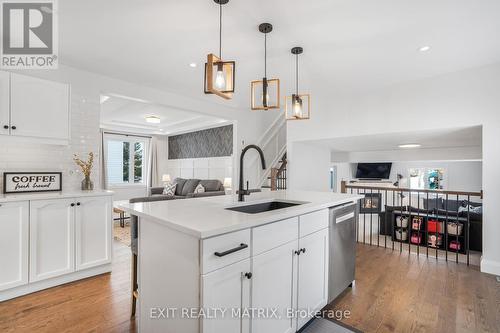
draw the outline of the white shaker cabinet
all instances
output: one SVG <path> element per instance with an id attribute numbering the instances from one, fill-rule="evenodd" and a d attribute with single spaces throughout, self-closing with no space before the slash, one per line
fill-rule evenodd
<path id="1" fill-rule="evenodd" d="M 29 283 L 28 282 L 28 261 L 29 239 L 29 201 L 18 202 L 0 203 L 0 290 L 4 290 Z"/>
<path id="2" fill-rule="evenodd" d="M 8 72 L 0 71 L 0 135 L 9 135 L 10 133 L 10 76 Z"/>
<path id="3" fill-rule="evenodd" d="M 69 140 L 70 136 L 70 117 L 70 90 L 69 85 L 18 74 L 11 74 L 10 85 L 10 134 L 13 136 L 39 138 L 59 141 L 62 142 Z"/>
<path id="4" fill-rule="evenodd" d="M 203 333 L 221 333 L 225 332 L 238 333 L 249 333 L 249 319 L 242 316 L 238 316 L 238 311 L 243 311 L 250 307 L 250 280 L 252 276 L 250 272 L 250 260 L 246 259 L 202 276 L 202 308 L 212 311 L 212 309 L 224 309 L 228 311 L 223 314 L 219 312 L 212 313 L 218 317 L 211 319 L 207 318 L 202 321 L 202 328 Z"/>
<path id="5" fill-rule="evenodd" d="M 62 199 L 31 201 L 30 218 L 30 282 L 38 281 L 70 273 L 75 270 L 75 237 L 74 228 L 75 224 L 74 213 L 74 205 L 75 199 Z"/>
<path id="6" fill-rule="evenodd" d="M 112 262 L 111 261 L 112 241 L 112 202 L 111 197 L 104 198 L 102 197 L 87 197 L 75 199 L 75 230 L 76 252 L 76 270 L 80 270 Z"/>
<path id="7" fill-rule="evenodd" d="M 328 294 L 328 263 L 329 233 L 327 228 L 299 239 L 299 248 L 300 253 L 298 267 L 298 286 L 297 290 L 298 294 L 298 302 L 297 307 L 299 311 L 305 310 L 311 312 L 320 310 L 327 304 Z M 297 329 L 300 329 L 310 318 L 298 316 Z"/>

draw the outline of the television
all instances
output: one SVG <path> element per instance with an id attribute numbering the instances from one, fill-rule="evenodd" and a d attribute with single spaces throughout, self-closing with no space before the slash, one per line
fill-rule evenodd
<path id="1" fill-rule="evenodd" d="M 360 179 L 389 179 L 392 165 L 392 163 L 358 163 L 357 167 L 356 176 L 355 178 Z"/>

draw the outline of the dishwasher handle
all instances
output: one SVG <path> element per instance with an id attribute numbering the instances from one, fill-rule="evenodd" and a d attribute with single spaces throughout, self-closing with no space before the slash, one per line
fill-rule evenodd
<path id="1" fill-rule="evenodd" d="M 350 220 L 355 217 L 355 212 L 352 212 L 335 219 L 337 220 L 334 221 L 338 224 L 339 223 L 341 223 Z"/>

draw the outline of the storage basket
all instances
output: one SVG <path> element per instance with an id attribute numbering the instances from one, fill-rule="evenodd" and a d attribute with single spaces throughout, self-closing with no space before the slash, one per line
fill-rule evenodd
<path id="1" fill-rule="evenodd" d="M 422 218 L 416 217 L 414 219 L 413 217 L 412 224 L 412 229 L 415 230 L 419 230 L 421 229 L 422 221 L 423 221 Z"/>
<path id="2" fill-rule="evenodd" d="M 450 242 L 449 247 L 449 248 L 453 250 L 458 251 L 461 249 L 461 243 L 456 241 L 457 240 L 454 240 Z"/>
<path id="3" fill-rule="evenodd" d="M 396 229 L 395 232 L 396 239 L 402 241 L 406 241 L 408 236 L 407 231 L 404 230 L 400 228 L 401 229 Z"/>
<path id="4" fill-rule="evenodd" d="M 448 222 L 447 225 L 447 231 L 449 235 L 461 235 L 463 230 L 463 225 L 462 223 Z"/>
<path id="5" fill-rule="evenodd" d="M 407 228 L 408 226 L 408 217 L 398 216 L 397 215 L 396 220 L 397 227 L 403 228 Z"/>
<path id="6" fill-rule="evenodd" d="M 429 220 L 428 222 L 427 229 L 428 233 L 438 233 L 442 232 L 442 222 L 434 220 Z"/>
<path id="7" fill-rule="evenodd" d="M 410 239 L 411 243 L 416 244 L 420 244 L 421 242 L 421 235 L 418 234 L 418 233 L 414 233 L 412 234 Z"/>

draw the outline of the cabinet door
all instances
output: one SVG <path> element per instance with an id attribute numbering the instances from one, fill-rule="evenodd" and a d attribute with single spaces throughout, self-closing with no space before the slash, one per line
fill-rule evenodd
<path id="1" fill-rule="evenodd" d="M 40 79 L 22 75 L 12 74 L 11 79 L 11 135 L 18 136 L 43 138 L 65 140 L 69 140 L 69 85 Z"/>
<path id="2" fill-rule="evenodd" d="M 29 230 L 29 203 L 25 200 L 24 202 L 4 203 L 0 203 L 0 265 L 1 269 L 0 278 L 0 291 L 28 283 L 28 270 Z"/>
<path id="3" fill-rule="evenodd" d="M 252 322 L 252 333 L 281 333 L 296 332 L 296 320 L 291 316 L 287 314 L 287 309 L 296 309 L 296 298 L 297 256 L 295 252 L 297 249 L 297 241 L 293 241 L 259 255 L 252 258 L 252 270 L 253 274 L 252 281 L 252 308 L 259 309 L 277 309 L 278 318 L 273 316 L 270 318 L 255 318 Z"/>
<path id="4" fill-rule="evenodd" d="M 74 233 L 75 208 L 70 205 L 76 201 L 73 199 L 56 199 L 50 200 L 31 201 L 30 216 L 30 282 L 42 280 L 70 273 L 74 271 L 74 250 L 75 246 Z"/>
<path id="5" fill-rule="evenodd" d="M 4 71 L 0 71 L 0 135 L 9 135 L 10 131 L 10 100 L 9 102 L 10 94 L 10 74 Z M 4 127 L 7 126 L 7 128 Z"/>
<path id="6" fill-rule="evenodd" d="M 249 309 L 249 305 L 250 280 L 244 275 L 250 272 L 250 259 L 246 259 L 202 276 L 202 308 L 207 310 L 216 309 L 227 309 L 227 311 L 222 317 L 220 311 L 215 319 L 204 318 L 201 324 L 203 333 L 249 333 L 249 323 L 247 319 L 241 319 L 241 317 L 233 314 L 233 309 L 237 310 Z"/>
<path id="7" fill-rule="evenodd" d="M 111 261 L 112 237 L 112 208 L 111 197 L 88 197 L 84 198 L 79 198 L 75 199 L 77 204 L 76 209 L 75 239 L 76 241 L 76 270 L 80 270 L 112 262 Z"/>
<path id="8" fill-rule="evenodd" d="M 306 310 L 312 312 L 320 310 L 327 304 L 328 292 L 328 228 L 322 230 L 299 239 L 299 249 L 306 249 L 299 255 L 298 272 L 298 311 Z M 298 317 L 297 329 L 299 329 L 312 318 L 302 316 Z"/>

